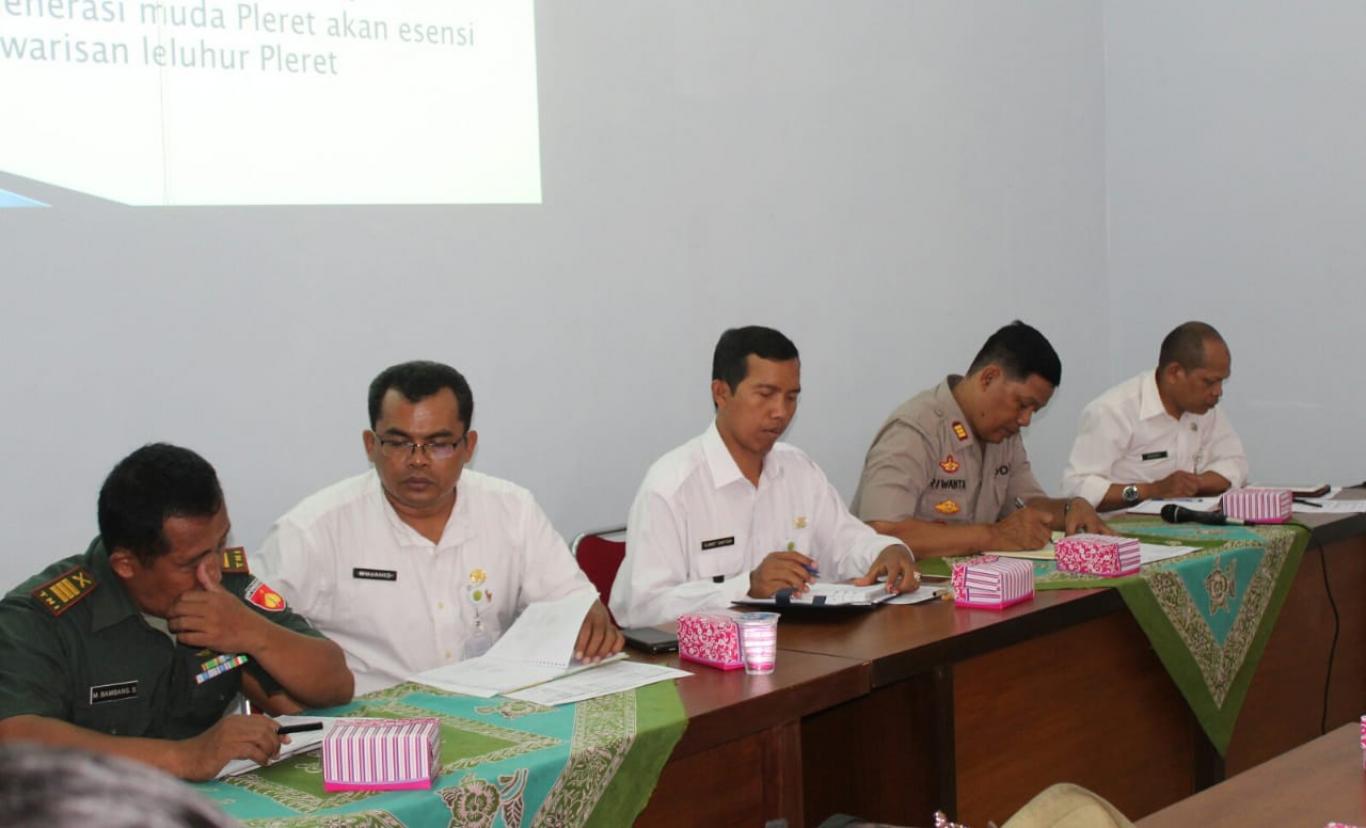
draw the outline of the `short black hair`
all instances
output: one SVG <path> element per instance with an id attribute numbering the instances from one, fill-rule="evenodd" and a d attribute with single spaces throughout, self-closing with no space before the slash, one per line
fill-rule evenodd
<path id="1" fill-rule="evenodd" d="M 438 393 L 441 389 L 449 388 L 455 396 L 458 403 L 460 417 L 467 431 L 472 425 L 474 402 L 472 392 L 466 380 L 460 372 L 450 366 L 433 361 L 418 360 L 403 363 L 386 368 L 369 385 L 368 406 L 371 429 L 377 425 L 384 395 L 391 389 L 396 390 L 407 400 L 415 403 Z"/>
<path id="2" fill-rule="evenodd" d="M 725 330 L 719 339 L 714 350 L 712 373 L 712 380 L 724 380 L 733 393 L 747 375 L 747 357 L 752 354 L 760 358 L 781 362 L 799 358 L 799 353 L 794 343 L 778 330 L 761 326 L 747 326 Z"/>
<path id="3" fill-rule="evenodd" d="M 100 535 L 106 550 L 128 549 L 145 564 L 169 552 L 163 531 L 164 520 L 171 517 L 206 517 L 215 515 L 223 506 L 223 493 L 214 468 L 201 456 L 188 449 L 164 443 L 155 443 L 141 447 L 119 462 L 105 479 L 98 497 L 98 522 Z"/>
<path id="4" fill-rule="evenodd" d="M 1223 338 L 1213 326 L 1199 321 L 1190 321 L 1177 326 L 1163 340 L 1160 347 L 1158 366 L 1159 370 L 1174 362 L 1187 371 L 1203 367 L 1205 356 L 1205 342 L 1210 341 L 1224 342 Z"/>
<path id="5" fill-rule="evenodd" d="M 1058 355 L 1047 339 L 1035 328 L 1019 320 L 1015 320 L 991 335 L 973 360 L 967 373 L 972 374 L 993 363 L 1001 367 L 1008 378 L 1014 381 L 1024 381 L 1031 375 L 1038 375 L 1055 387 L 1060 386 L 1061 374 L 1061 364 Z"/>

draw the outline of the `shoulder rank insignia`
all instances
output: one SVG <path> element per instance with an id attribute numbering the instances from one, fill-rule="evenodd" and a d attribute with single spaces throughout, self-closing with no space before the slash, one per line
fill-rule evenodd
<path id="1" fill-rule="evenodd" d="M 96 587 L 96 582 L 89 570 L 84 567 L 75 567 L 34 590 L 31 594 L 38 602 L 54 616 L 59 616 L 88 595 Z"/>
<path id="2" fill-rule="evenodd" d="M 954 421 L 951 426 L 952 432 L 959 441 L 966 441 L 968 438 L 968 430 L 961 421 Z"/>
<path id="3" fill-rule="evenodd" d="M 935 504 L 934 509 L 938 512 L 945 515 L 952 515 L 959 512 L 960 508 L 956 502 L 950 498 Z"/>
<path id="4" fill-rule="evenodd" d="M 960 469 L 961 465 L 954 457 L 951 453 L 945 456 L 938 464 L 943 471 L 948 474 L 954 474 Z"/>
<path id="5" fill-rule="evenodd" d="M 225 548 L 221 554 L 221 571 L 226 574 L 249 574 L 249 570 L 244 547 Z"/>

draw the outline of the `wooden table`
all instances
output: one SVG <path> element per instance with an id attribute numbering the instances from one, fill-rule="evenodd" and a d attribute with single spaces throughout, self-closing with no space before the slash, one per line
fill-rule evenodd
<path id="1" fill-rule="evenodd" d="M 1285 826 L 1323 826 L 1333 821 L 1366 826 L 1366 775 L 1363 771 L 1359 724 L 1351 723 L 1141 820 L 1140 828 L 1185 828 L 1189 826 L 1241 828 L 1252 825 Z"/>
<path id="2" fill-rule="evenodd" d="M 779 649 L 863 660 L 871 665 L 869 692 L 802 721 L 804 806 L 813 824 L 836 811 L 902 824 L 925 823 L 937 807 L 972 825 L 1004 819 L 1049 784 L 1069 780 L 1097 791 L 1132 818 L 1146 815 L 1318 736 L 1333 623 L 1330 586 L 1340 620 L 1326 717 L 1329 727 L 1356 719 L 1366 707 L 1366 515 L 1307 517 L 1315 532 L 1252 683 L 1226 758 L 1218 757 L 1117 593 L 1112 590 L 1044 591 L 1031 603 L 1000 612 L 956 609 L 947 604 L 881 608 L 858 617 L 826 621 L 786 618 L 780 628 Z"/>
<path id="3" fill-rule="evenodd" d="M 639 825 L 763 825 L 767 820 L 785 818 L 793 827 L 804 825 L 801 723 L 804 716 L 837 706 L 869 691 L 869 664 L 836 656 L 791 652 L 780 654 L 772 676 L 747 676 L 743 670 L 723 671 L 679 661 L 676 655 L 648 659 L 692 672 L 693 676 L 676 682 L 688 718 L 688 727 L 664 769 L 648 805 L 638 820 Z"/>

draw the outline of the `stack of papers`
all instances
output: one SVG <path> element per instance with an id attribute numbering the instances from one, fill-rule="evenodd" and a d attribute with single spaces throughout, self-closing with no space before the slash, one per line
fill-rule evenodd
<path id="1" fill-rule="evenodd" d="M 509 698 L 548 706 L 576 702 L 644 686 L 662 681 L 692 676 L 690 672 L 663 666 L 623 660 L 615 660 L 596 669 L 582 671 L 530 688 L 505 694 Z"/>
<path id="2" fill-rule="evenodd" d="M 557 600 L 529 605 L 514 623 L 483 656 L 432 669 L 413 676 L 412 681 L 452 692 L 485 698 L 542 683 L 576 670 L 592 668 L 595 664 L 571 666 L 574 645 L 588 610 L 597 596 L 593 592 L 581 591 Z"/>
<path id="3" fill-rule="evenodd" d="M 411 677 L 416 682 L 451 692 L 484 698 L 500 695 L 541 704 L 552 705 L 584 700 L 692 674 L 649 664 L 624 662 L 625 653 L 598 662 L 585 664 L 573 661 L 573 648 L 588 609 L 596 598 L 596 593 L 584 591 L 553 601 L 530 605 L 484 656 L 428 670 Z"/>

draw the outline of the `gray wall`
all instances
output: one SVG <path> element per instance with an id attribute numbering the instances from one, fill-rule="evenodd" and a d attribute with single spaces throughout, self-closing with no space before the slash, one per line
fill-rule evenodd
<path id="1" fill-rule="evenodd" d="M 361 468 L 365 385 L 386 364 L 415 357 L 443 359 L 465 370 L 477 392 L 478 468 L 531 487 L 563 534 L 621 521 L 647 463 L 706 426 L 710 348 L 724 326 L 759 321 L 786 329 L 804 352 L 804 400 L 789 439 L 808 450 L 849 497 L 872 431 L 895 404 L 967 362 L 990 330 L 1019 315 L 1046 331 L 1065 358 L 1064 386 L 1027 437 L 1042 480 L 1057 481 L 1080 406 L 1112 380 L 1107 348 L 1104 21 L 1095 2 L 764 1 L 586 2 L 537 4 L 544 205 L 526 207 L 15 210 L 0 214 L 6 295 L 0 314 L 4 334 L 0 546 L 8 551 L 0 583 L 13 584 L 48 560 L 79 551 L 94 533 L 94 494 L 111 464 L 142 442 L 163 438 L 194 447 L 218 466 L 227 489 L 238 541 L 257 544 L 272 519 L 306 493 Z"/>
<path id="2" fill-rule="evenodd" d="M 1233 381 L 1226 389 L 1224 404 L 1249 451 L 1254 482 L 1360 482 L 1366 474 L 1357 412 L 1366 405 L 1359 354 L 1366 271 L 1366 85 L 1366 6 L 1358 2 L 1146 1 L 1105 3 L 1107 196 L 1109 205 L 1109 273 L 1112 362 L 1116 376 L 1127 376 L 1154 362 L 1161 334 L 1186 318 L 1203 318 L 1222 330 L 1233 352 Z"/>

